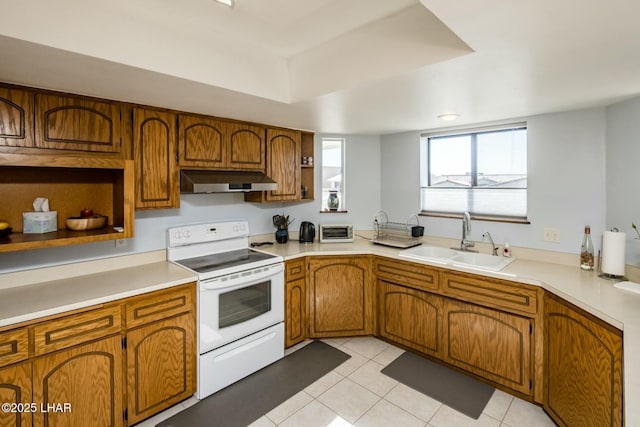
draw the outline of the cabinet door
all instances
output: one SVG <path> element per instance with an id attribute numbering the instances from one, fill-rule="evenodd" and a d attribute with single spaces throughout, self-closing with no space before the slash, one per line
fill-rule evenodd
<path id="1" fill-rule="evenodd" d="M 368 257 L 328 257 L 326 258 L 312 258 L 309 262 L 310 293 L 309 302 L 310 336 L 314 338 L 359 335 L 368 335 L 373 333 L 373 299 L 372 284 L 370 278 L 370 261 Z"/>
<path id="2" fill-rule="evenodd" d="M 258 126 L 239 123 L 227 123 L 229 157 L 228 166 L 232 169 L 257 170 L 264 171 L 266 159 L 265 146 L 265 128 Z"/>
<path id="3" fill-rule="evenodd" d="M 224 168 L 227 163 L 227 145 L 225 141 L 226 135 L 226 122 L 221 121 L 199 116 L 183 115 L 178 115 L 178 122 L 179 154 L 179 166 L 184 167 L 211 168 Z"/>
<path id="4" fill-rule="evenodd" d="M 441 358 L 443 343 L 443 298 L 435 295 L 380 280 L 378 281 L 379 299 L 378 303 L 379 311 L 379 321 L 380 335 L 424 353 Z"/>
<path id="5" fill-rule="evenodd" d="M 0 369 L 0 403 L 5 403 L 14 404 L 35 402 L 32 396 L 31 363 L 23 363 L 7 368 Z M 27 427 L 32 425 L 32 414 L 29 412 L 10 412 L 0 411 L 0 426 L 7 427 Z"/>
<path id="6" fill-rule="evenodd" d="M 452 300 L 446 300 L 446 322 L 445 326 L 446 346 L 444 361 L 525 394 L 532 394 L 532 367 L 531 358 L 532 328 L 531 321 L 526 318 Z"/>
<path id="7" fill-rule="evenodd" d="M 33 110 L 34 93 L 19 89 L 0 87 L 0 146 L 25 147 L 34 147 L 33 139 L 34 135 Z"/>
<path id="8" fill-rule="evenodd" d="M 285 287 L 285 347 L 289 347 L 304 340 L 307 334 L 307 326 L 308 324 L 306 311 L 307 303 L 307 297 L 305 279 L 303 278 L 297 280 L 286 282 Z"/>
<path id="9" fill-rule="evenodd" d="M 121 103 L 105 101 L 88 98 L 73 97 L 39 94 L 36 97 L 36 145 L 38 148 L 116 153 L 121 151 Z"/>
<path id="10" fill-rule="evenodd" d="M 39 410 L 34 413 L 34 425 L 39 426 L 73 427 L 78 426 L 123 426 L 123 395 L 125 391 L 123 385 L 122 347 L 121 336 L 117 335 L 88 344 L 79 346 L 37 359 L 33 362 L 33 401 L 46 407 L 58 409 L 46 411 Z M 65 403 L 70 405 L 71 410 L 65 410 Z"/>
<path id="11" fill-rule="evenodd" d="M 129 331 L 127 337 L 128 423 L 133 424 L 191 396 L 195 391 L 196 350 L 195 343 L 195 321 L 192 313 L 187 313 L 170 319 L 157 322 Z"/>
<path id="12" fill-rule="evenodd" d="M 278 183 L 278 190 L 266 192 L 266 200 L 270 201 L 299 200 L 301 196 L 301 169 L 300 165 L 301 161 L 301 133 L 298 131 L 291 131 L 271 129 L 267 129 L 267 174 Z"/>
<path id="13" fill-rule="evenodd" d="M 603 426 L 623 426 L 622 388 L 622 339 L 621 332 L 588 314 L 559 299 L 545 295 L 545 371 L 544 408 L 560 426 L 580 426 L 584 425 Z"/>
<path id="14" fill-rule="evenodd" d="M 134 113 L 134 149 L 136 180 L 136 209 L 153 208 L 179 208 L 179 180 L 176 156 L 176 119 L 173 113 L 135 108 Z"/>

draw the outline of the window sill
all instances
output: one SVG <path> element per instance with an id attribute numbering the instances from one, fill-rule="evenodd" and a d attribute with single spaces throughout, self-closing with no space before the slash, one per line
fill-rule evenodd
<path id="1" fill-rule="evenodd" d="M 320 213 L 333 213 L 331 214 L 338 213 L 346 213 L 349 211 L 345 210 L 330 210 L 326 209 L 328 210 L 321 210 Z"/>
<path id="2" fill-rule="evenodd" d="M 527 218 L 505 217 L 496 217 L 477 215 L 471 214 L 471 219 L 474 220 L 494 222 L 498 222 L 520 224 L 530 224 Z M 448 213 L 428 212 L 421 212 L 417 215 L 421 216 L 432 217 L 446 218 L 461 219 L 463 214 Z"/>

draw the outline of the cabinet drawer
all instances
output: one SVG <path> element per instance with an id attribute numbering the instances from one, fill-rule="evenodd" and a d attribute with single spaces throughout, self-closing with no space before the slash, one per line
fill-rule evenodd
<path id="1" fill-rule="evenodd" d="M 0 333 L 0 367 L 28 359 L 28 333 L 27 328 L 22 328 L 2 333 Z"/>
<path id="2" fill-rule="evenodd" d="M 287 282 L 304 278 L 305 274 L 305 262 L 304 258 L 298 260 L 288 261 L 285 264 L 285 279 Z"/>
<path id="3" fill-rule="evenodd" d="M 393 283 L 408 285 L 419 288 L 429 290 L 439 290 L 439 270 L 415 263 L 385 258 L 378 258 L 376 265 L 376 273 L 378 278 L 381 278 Z"/>
<path id="4" fill-rule="evenodd" d="M 537 292 L 535 288 L 517 283 L 496 279 L 490 279 L 472 275 L 460 274 L 443 273 L 442 278 L 443 293 L 468 301 L 481 305 L 529 315 L 535 315 L 537 308 Z"/>
<path id="5" fill-rule="evenodd" d="M 136 298 L 127 303 L 125 308 L 127 329 L 135 327 L 166 318 L 174 315 L 193 310 L 194 306 L 193 292 L 195 288 L 194 283 L 168 292 L 162 291 L 152 293 L 142 297 Z"/>
<path id="6" fill-rule="evenodd" d="M 35 325 L 34 330 L 35 354 L 41 355 L 120 332 L 121 328 L 121 314 L 120 307 L 109 307 L 88 312 L 69 316 Z"/>

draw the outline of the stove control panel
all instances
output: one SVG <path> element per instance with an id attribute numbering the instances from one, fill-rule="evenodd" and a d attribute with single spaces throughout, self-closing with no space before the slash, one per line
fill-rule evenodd
<path id="1" fill-rule="evenodd" d="M 178 227 L 168 228 L 169 246 L 171 247 L 201 243 L 212 242 L 249 236 L 249 225 L 247 221 L 227 221 L 229 222 L 207 223 L 195 224 Z"/>

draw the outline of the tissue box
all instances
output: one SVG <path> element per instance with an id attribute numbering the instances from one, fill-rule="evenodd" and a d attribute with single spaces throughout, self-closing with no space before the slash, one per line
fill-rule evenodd
<path id="1" fill-rule="evenodd" d="M 23 233 L 28 234 L 38 234 L 52 232 L 57 230 L 57 211 L 48 211 L 46 212 L 23 212 Z"/>

